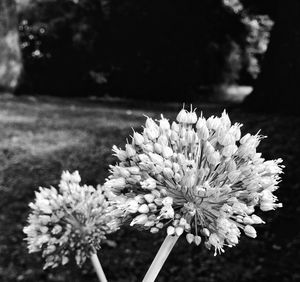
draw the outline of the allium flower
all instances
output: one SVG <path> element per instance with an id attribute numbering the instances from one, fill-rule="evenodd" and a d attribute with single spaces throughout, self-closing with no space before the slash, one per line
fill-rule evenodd
<path id="1" fill-rule="evenodd" d="M 114 216 L 117 211 L 107 199 L 111 197 L 111 193 L 99 186 L 96 188 L 87 185 L 79 186 L 81 179 L 77 171 L 71 174 L 68 172 L 63 172 L 59 187 L 59 191 L 54 188 L 41 188 L 35 193 L 36 197 L 35 202 L 28 204 L 32 210 L 28 218 L 29 225 L 24 228 L 24 231 L 27 235 L 28 248 L 30 253 L 41 251 L 46 262 L 43 269 L 50 267 L 54 268 L 60 264 L 64 265 L 69 262 L 69 257 L 74 254 L 77 263 L 80 267 L 90 255 L 100 248 L 100 243 L 106 239 L 106 234 L 110 233 L 118 229 L 118 219 Z"/>
<path id="2" fill-rule="evenodd" d="M 130 225 L 144 228 L 154 233 L 167 226 L 167 234 L 180 236 L 185 231 L 188 243 L 194 242 L 198 246 L 203 240 L 207 248 L 214 247 L 215 255 L 224 251 L 223 246 L 233 246 L 237 244 L 242 230 L 249 237 L 256 238 L 256 231 L 252 225 L 263 223 L 262 219 L 254 214 L 256 205 L 263 211 L 268 211 L 282 206 L 272 192 L 276 191 L 282 171 L 281 159 L 267 161 L 255 150 L 264 136 L 246 134 L 241 138 L 241 124 L 232 124 L 225 110 L 220 117 L 212 117 L 205 119 L 202 115 L 198 118 L 195 112 L 182 109 L 177 116 L 177 122 L 170 123 L 162 116 L 156 123 L 152 118 L 147 118 L 142 134 L 134 132 L 131 143 L 126 144 L 124 150 L 114 146 L 113 150 L 120 162 L 116 165 L 111 167 L 111 173 L 104 186 L 112 189 L 115 193 L 124 196 L 125 202 L 122 207 L 130 221 Z"/>

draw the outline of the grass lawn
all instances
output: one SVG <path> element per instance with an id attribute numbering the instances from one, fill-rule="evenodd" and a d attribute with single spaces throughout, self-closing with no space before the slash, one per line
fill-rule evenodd
<path id="1" fill-rule="evenodd" d="M 69 265 L 53 270 L 42 271 L 43 262 L 38 254 L 28 254 L 22 231 L 29 212 L 28 203 L 33 200 L 35 190 L 40 186 L 57 185 L 62 170 L 79 170 L 84 183 L 91 184 L 102 183 L 107 175 L 108 166 L 116 160 L 111 155 L 111 148 L 113 144 L 121 146 L 132 132 L 131 127 L 139 129 L 145 120 L 143 114 L 153 117 L 158 117 L 162 111 L 167 118 L 173 119 L 180 106 L 168 105 L 166 110 L 160 104 L 142 105 L 109 103 L 49 98 L 0 98 L 0 282 L 11 281 L 97 281 L 89 262 L 80 271 L 72 261 Z M 230 111 L 231 120 L 244 123 L 243 132 L 256 133 L 260 128 L 263 134 L 268 136 L 259 147 L 266 159 L 282 157 L 286 166 L 281 187 L 277 193 L 284 206 L 281 210 L 262 214 L 266 224 L 258 228 L 258 238 L 254 239 L 243 237 L 238 247 L 227 249 L 224 255 L 215 257 L 202 246 L 198 247 L 188 245 L 181 237 L 156 281 L 199 281 L 203 282 L 214 281 L 300 281 L 300 162 L 300 117 L 265 114 L 245 113 L 238 109 Z M 165 235 L 161 233 L 155 235 L 126 228 L 110 236 L 116 244 L 104 245 L 99 254 L 106 273 L 110 281 L 120 282 L 125 281 L 133 282 L 141 280 Z M 196 105 L 207 116 L 221 113 L 221 108 Z"/>

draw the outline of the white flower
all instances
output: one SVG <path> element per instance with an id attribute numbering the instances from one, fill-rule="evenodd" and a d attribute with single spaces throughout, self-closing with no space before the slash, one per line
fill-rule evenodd
<path id="1" fill-rule="evenodd" d="M 159 120 L 159 125 L 161 129 L 161 130 L 165 131 L 169 131 L 170 129 L 170 125 L 167 119 L 164 118 L 162 114 L 162 117 L 160 121 Z"/>
<path id="2" fill-rule="evenodd" d="M 119 227 L 118 211 L 108 199 L 112 196 L 110 192 L 99 186 L 96 188 L 87 185 L 79 186 L 80 178 L 78 171 L 73 173 L 63 172 L 59 187 L 59 191 L 54 188 L 40 188 L 36 195 L 35 201 L 29 205 L 32 210 L 28 218 L 28 226 L 24 227 L 23 231 L 27 236 L 27 240 L 29 252 L 37 252 L 41 251 L 46 262 L 44 268 L 50 267 L 54 268 L 60 264 L 65 265 L 69 260 L 70 255 L 74 253 L 77 264 L 81 266 L 90 255 L 90 253 L 99 249 L 101 242 L 106 240 L 106 234 L 116 231 Z"/>
<path id="3" fill-rule="evenodd" d="M 255 238 L 257 235 L 256 230 L 250 225 L 246 225 L 244 229 L 245 234 L 250 237 Z"/>
<path id="4" fill-rule="evenodd" d="M 145 189 L 151 190 L 156 188 L 156 181 L 152 178 L 150 177 L 145 180 L 140 182 L 141 187 Z"/>
<path id="5" fill-rule="evenodd" d="M 265 161 L 256 149 L 263 136 L 247 134 L 241 137 L 241 124 L 232 124 L 227 113 L 223 112 L 221 117 L 212 117 L 205 119 L 202 115 L 198 120 L 195 111 L 182 109 L 177 116 L 178 123 L 172 122 L 171 128 L 168 121 L 163 117 L 156 124 L 151 118 L 147 119 L 145 128 L 138 138 L 144 142 L 136 142 L 137 137 L 135 133 L 131 145 L 136 154 L 125 159 L 119 148 L 116 154 L 120 162 L 111 170 L 111 174 L 104 185 L 111 188 L 114 192 L 123 196 L 126 202 L 121 207 L 125 212 L 125 216 L 131 221 L 131 225 L 136 225 L 153 233 L 157 232 L 165 226 L 169 235 L 180 235 L 185 231 L 187 241 L 199 245 L 202 241 L 207 248 L 214 247 L 215 254 L 224 252 L 224 246 L 234 246 L 238 243 L 242 231 L 249 237 L 256 238 L 256 232 L 252 225 L 264 223 L 261 218 L 253 214 L 257 205 L 264 212 L 281 206 L 273 194 L 278 187 L 282 170 L 281 159 Z M 131 174 L 126 176 L 118 167 L 125 169 Z"/>
<path id="6" fill-rule="evenodd" d="M 135 145 L 139 145 L 138 146 L 142 145 L 144 141 L 144 137 L 140 134 L 136 132 L 134 132 L 134 136 L 133 136 L 135 143 Z"/>

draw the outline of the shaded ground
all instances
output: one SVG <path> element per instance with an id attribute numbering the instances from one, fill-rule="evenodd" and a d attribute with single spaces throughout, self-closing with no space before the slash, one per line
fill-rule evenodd
<path id="1" fill-rule="evenodd" d="M 38 100 L 23 98 L 0 99 L 0 281 L 97 281 L 89 263 L 80 270 L 72 264 L 52 271 L 42 271 L 42 262 L 38 254 L 28 255 L 22 232 L 29 211 L 28 204 L 34 198 L 34 191 L 39 186 L 57 185 L 62 169 L 79 170 L 85 183 L 91 184 L 102 183 L 107 175 L 107 166 L 115 160 L 110 156 L 112 144 L 122 145 L 131 132 L 131 127 L 138 129 L 145 119 L 142 114 L 157 118 L 162 111 L 166 117 L 173 119 L 180 105 L 168 105 L 164 111 L 164 106 L 155 104 L 141 106 L 128 104 L 119 107 L 117 103 L 107 104 L 103 103 L 46 99 Z M 287 166 L 281 187 L 277 194 L 285 206 L 278 211 L 263 214 L 266 224 L 258 228 L 258 239 L 252 239 L 244 237 L 238 247 L 227 250 L 224 255 L 215 257 L 203 247 L 189 246 L 184 239 L 179 240 L 158 278 L 157 282 L 176 281 L 257 281 L 300 281 L 300 205 L 299 165 L 300 117 L 244 113 L 237 109 L 230 113 L 232 120 L 244 123 L 243 132 L 256 133 L 259 129 L 270 138 L 263 141 L 260 148 L 266 158 L 275 158 L 282 157 Z M 126 228 L 110 237 L 116 242 L 116 247 L 103 246 L 103 251 L 99 253 L 104 268 L 110 281 L 120 282 L 125 281 L 133 282 L 141 280 L 163 239 L 164 233 L 155 235 Z M 203 107 L 196 105 L 207 117 L 211 114 L 220 114 L 221 109 L 217 107 Z"/>

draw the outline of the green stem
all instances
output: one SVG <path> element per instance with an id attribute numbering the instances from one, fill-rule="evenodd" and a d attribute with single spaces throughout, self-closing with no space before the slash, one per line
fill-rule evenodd
<path id="1" fill-rule="evenodd" d="M 167 235 L 164 241 L 154 259 L 143 280 L 143 282 L 151 282 L 155 281 L 156 278 L 163 265 L 171 251 L 179 237 L 177 236 L 171 236 Z"/>
<path id="2" fill-rule="evenodd" d="M 96 252 L 92 252 L 90 258 L 92 262 L 94 268 L 96 272 L 98 278 L 100 282 L 107 282 L 107 280 L 102 267 L 99 260 L 97 255 Z"/>

